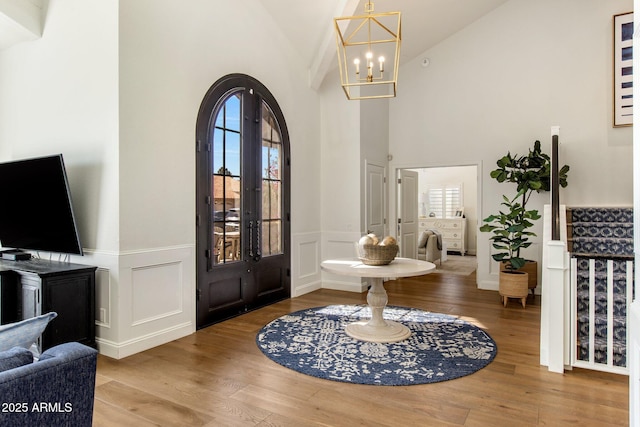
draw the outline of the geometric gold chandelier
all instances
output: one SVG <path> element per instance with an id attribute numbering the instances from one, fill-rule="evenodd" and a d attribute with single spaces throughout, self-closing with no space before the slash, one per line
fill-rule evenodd
<path id="1" fill-rule="evenodd" d="M 401 41 L 401 12 L 374 13 L 374 3 L 370 1 L 365 4 L 365 15 L 334 18 L 341 85 L 346 95 L 349 100 L 370 99 L 395 97 L 397 90 L 397 82 Z"/>

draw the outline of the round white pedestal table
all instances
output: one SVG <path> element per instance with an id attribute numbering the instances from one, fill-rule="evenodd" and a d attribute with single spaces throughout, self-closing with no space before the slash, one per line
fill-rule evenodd
<path id="1" fill-rule="evenodd" d="M 382 279 L 386 277 L 391 278 L 416 276 L 429 273 L 437 267 L 433 263 L 409 258 L 395 258 L 390 264 L 382 266 L 374 266 L 366 265 L 356 258 L 347 258 L 343 259 L 327 260 L 321 263 L 321 268 L 325 271 L 335 274 L 370 278 L 371 287 L 366 298 L 372 314 L 371 320 L 355 322 L 346 326 L 345 330 L 348 335 L 356 339 L 364 341 L 385 343 L 402 341 L 410 336 L 410 331 L 406 326 L 394 321 L 384 319 L 383 312 L 389 300 Z"/>

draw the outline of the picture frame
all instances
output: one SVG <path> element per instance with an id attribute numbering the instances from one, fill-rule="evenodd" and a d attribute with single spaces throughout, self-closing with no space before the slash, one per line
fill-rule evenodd
<path id="1" fill-rule="evenodd" d="M 633 12 L 629 12 L 613 16 L 614 25 L 613 44 L 613 71 L 614 77 L 613 82 L 614 86 L 613 93 L 613 127 L 631 126 L 633 123 L 633 29 L 634 21 Z"/>
<path id="2" fill-rule="evenodd" d="M 460 208 L 456 210 L 454 214 L 454 217 L 458 218 L 462 218 L 463 216 L 463 208 Z"/>

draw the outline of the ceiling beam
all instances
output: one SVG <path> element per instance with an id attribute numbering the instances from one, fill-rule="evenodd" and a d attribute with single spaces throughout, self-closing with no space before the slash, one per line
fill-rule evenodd
<path id="1" fill-rule="evenodd" d="M 309 70 L 309 84 L 312 89 L 317 91 L 320 87 L 327 74 L 336 60 L 337 51 L 336 46 L 335 31 L 332 21 L 330 25 L 327 26 L 329 29 L 323 38 L 314 61 Z M 361 0 L 340 0 L 336 8 L 335 17 L 348 16 L 353 16 L 358 8 Z"/>
<path id="2" fill-rule="evenodd" d="M 31 40 L 35 40 L 41 37 L 43 29 L 42 4 L 41 0 L 0 0 L 0 49 L 6 48 L 16 43 Z"/>

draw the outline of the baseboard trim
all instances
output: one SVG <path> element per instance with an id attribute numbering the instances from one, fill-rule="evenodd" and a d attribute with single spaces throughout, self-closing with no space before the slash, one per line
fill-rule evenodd
<path id="1" fill-rule="evenodd" d="M 100 338 L 96 338 L 98 349 L 101 355 L 116 359 L 120 359 L 152 348 L 189 335 L 195 332 L 195 324 L 188 322 L 172 327 L 157 332 L 119 343 Z"/>
<path id="2" fill-rule="evenodd" d="M 292 297 L 297 297 L 318 290 L 322 288 L 322 283 L 319 281 L 313 281 L 315 282 L 304 284 L 306 285 L 299 286 L 294 289 L 293 288 L 293 293 Z"/>
<path id="3" fill-rule="evenodd" d="M 478 281 L 478 289 L 499 291 L 499 283 L 495 281 L 482 280 L 484 281 Z"/>
<path id="4" fill-rule="evenodd" d="M 322 289 L 327 289 L 343 291 L 360 293 L 364 292 L 368 289 L 368 285 L 365 283 L 352 283 L 336 281 L 332 281 L 324 280 L 322 284 Z"/>

